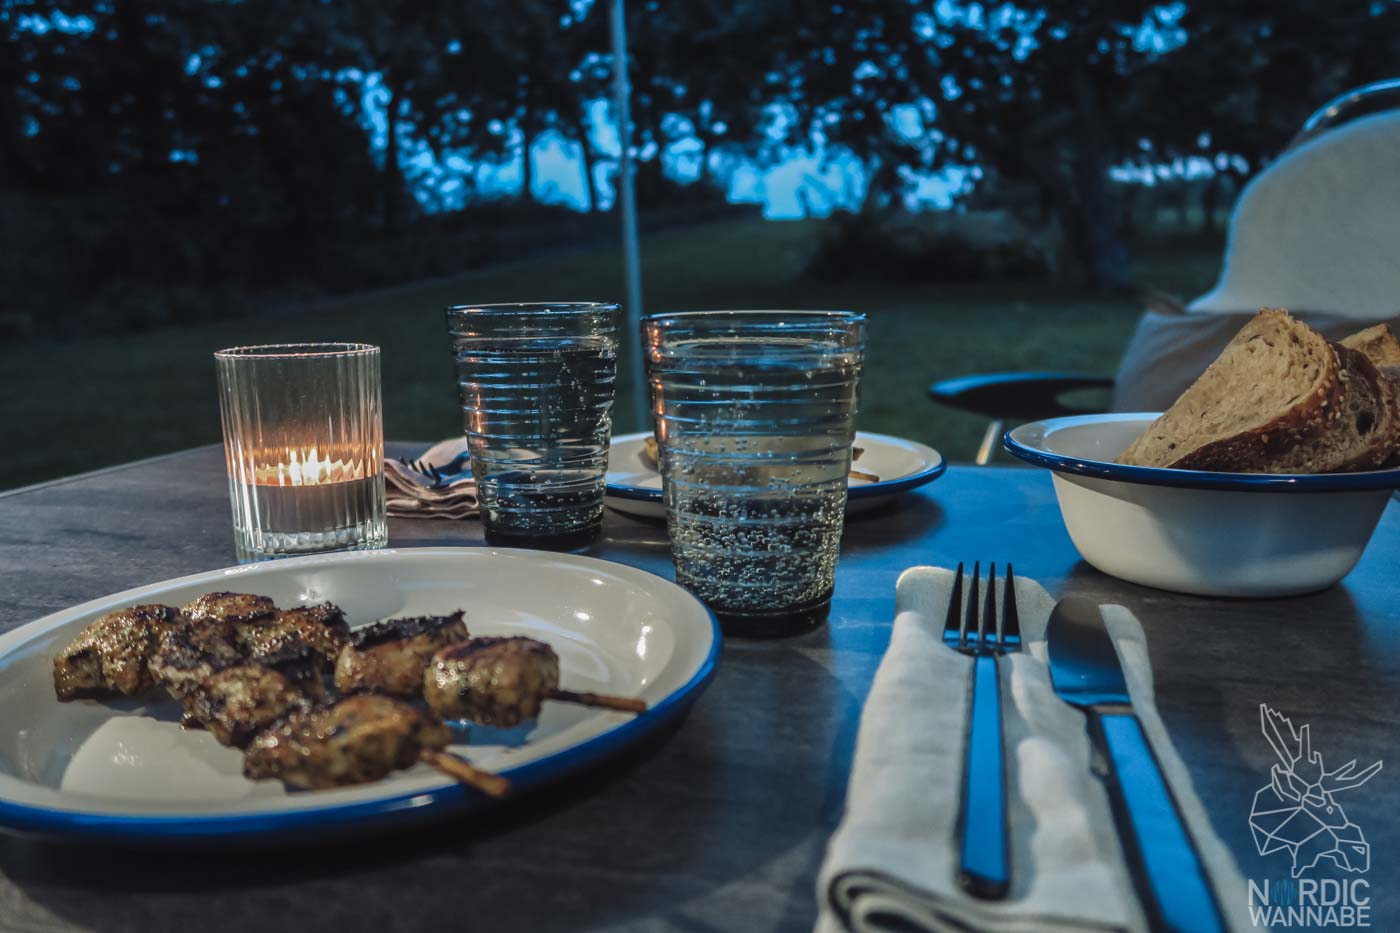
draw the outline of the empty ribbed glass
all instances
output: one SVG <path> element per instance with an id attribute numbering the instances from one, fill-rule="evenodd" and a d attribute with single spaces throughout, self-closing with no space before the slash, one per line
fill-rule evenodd
<path id="1" fill-rule="evenodd" d="M 241 563 L 310 552 L 383 547 L 387 541 L 383 455 L 380 349 L 374 345 L 347 343 L 317 343 L 238 347 L 215 352 L 237 560 Z"/>
<path id="2" fill-rule="evenodd" d="M 571 548 L 590 543 L 601 526 L 617 362 L 618 305 L 595 303 L 533 303 L 449 307 L 446 312 L 466 433 L 488 541 L 515 546 Z"/>
<path id="3" fill-rule="evenodd" d="M 767 636 L 807 628 L 824 619 L 831 597 L 842 529 L 865 335 L 864 316 L 848 312 L 728 311 L 657 315 L 643 321 L 643 336 L 654 412 L 668 525 L 677 580 L 712 607 L 727 632 Z"/>

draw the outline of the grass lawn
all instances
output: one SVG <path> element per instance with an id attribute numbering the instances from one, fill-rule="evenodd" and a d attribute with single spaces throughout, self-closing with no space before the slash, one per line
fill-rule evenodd
<path id="1" fill-rule="evenodd" d="M 383 347 L 386 435 L 390 439 L 438 439 L 461 430 L 441 309 L 451 303 L 552 299 L 622 299 L 620 257 L 614 241 L 320 305 L 313 310 L 260 315 L 224 323 L 78 342 L 0 348 L 0 409 L 13 446 L 0 465 L 0 489 L 220 440 L 212 351 L 238 344 L 320 340 L 365 341 Z M 812 223 L 744 220 L 662 231 L 643 238 L 645 304 L 648 311 L 714 308 L 841 308 L 868 312 L 870 328 L 860 427 L 929 442 L 954 460 L 970 458 L 984 426 L 979 418 L 938 408 L 926 400 L 926 386 L 937 378 L 1000 369 L 1052 368 L 1111 373 L 1141 309 L 1130 297 L 1085 297 L 1040 286 L 933 287 L 868 282 L 827 285 L 799 276 L 818 228 Z M 1139 263 L 1139 278 L 1146 284 L 1189 297 L 1212 283 L 1218 263 L 1216 251 L 1161 248 Z M 619 433 L 639 429 L 631 418 L 630 381 L 624 377 L 615 428 Z"/>

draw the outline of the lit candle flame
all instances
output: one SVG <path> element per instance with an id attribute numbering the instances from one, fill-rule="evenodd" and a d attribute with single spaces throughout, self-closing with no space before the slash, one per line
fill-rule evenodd
<path id="1" fill-rule="evenodd" d="M 299 458 L 296 450 L 288 450 L 288 463 L 284 466 L 288 485 L 310 485 L 326 481 L 329 477 L 330 463 L 320 457 L 318 448 L 313 446 Z"/>
<path id="2" fill-rule="evenodd" d="M 317 446 L 301 450 L 290 448 L 274 454 L 274 458 L 260 458 L 253 468 L 253 482 L 258 485 L 269 486 L 308 486 L 339 482 L 362 478 L 368 473 L 363 468 L 363 463 L 354 459 L 346 460 L 334 459 L 330 453 L 323 454 Z"/>

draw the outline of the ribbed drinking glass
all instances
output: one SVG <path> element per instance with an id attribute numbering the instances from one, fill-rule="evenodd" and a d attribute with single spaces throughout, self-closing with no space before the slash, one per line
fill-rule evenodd
<path id="1" fill-rule="evenodd" d="M 643 321 L 643 334 L 676 580 L 712 607 L 727 632 L 769 636 L 809 628 L 825 618 L 834 585 L 864 350 L 865 316 L 849 312 L 727 311 L 656 315 Z"/>
<path id="2" fill-rule="evenodd" d="M 236 347 L 215 352 L 237 560 L 242 563 L 289 555 L 324 551 L 383 547 L 387 541 L 383 455 L 380 349 L 373 345 L 349 343 L 316 343 Z"/>
<path id="3" fill-rule="evenodd" d="M 598 303 L 528 303 L 449 307 L 446 312 L 469 451 L 488 541 L 514 546 L 573 548 L 592 542 L 601 525 L 616 376 L 619 305 Z"/>

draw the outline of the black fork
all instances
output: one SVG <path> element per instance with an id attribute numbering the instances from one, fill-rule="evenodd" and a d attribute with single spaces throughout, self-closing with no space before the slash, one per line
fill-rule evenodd
<path id="1" fill-rule="evenodd" d="M 972 896 L 992 900 L 1005 898 L 1010 886 L 1009 836 L 1001 698 L 997 659 L 1002 655 L 1020 650 L 1021 642 L 1012 567 L 1007 564 L 1000 615 L 996 610 L 995 564 L 990 565 L 983 609 L 979 615 L 980 564 L 976 562 L 964 612 L 962 599 L 964 567 L 959 563 L 947 611 L 943 638 L 946 645 L 973 658 L 964 772 L 958 826 L 960 849 L 958 883 Z"/>

